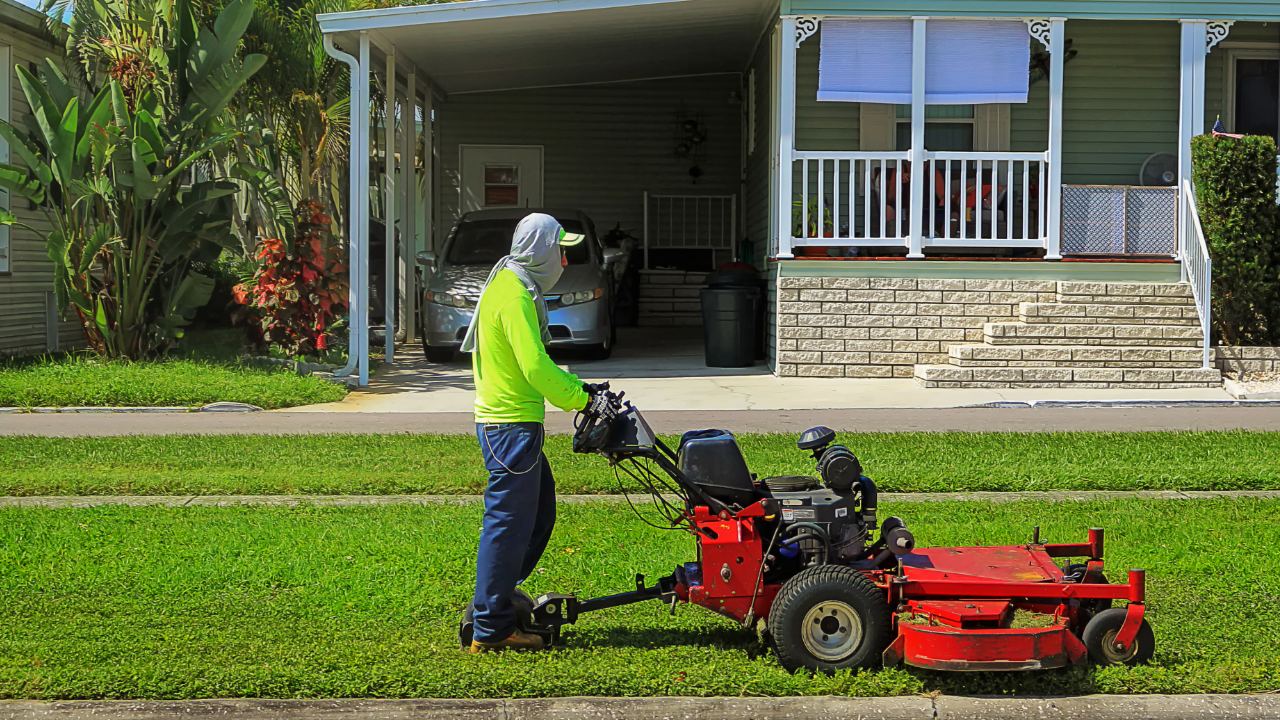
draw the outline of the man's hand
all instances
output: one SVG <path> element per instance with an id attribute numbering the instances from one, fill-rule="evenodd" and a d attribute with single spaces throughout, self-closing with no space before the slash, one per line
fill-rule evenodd
<path id="1" fill-rule="evenodd" d="M 609 386 L 608 382 L 598 384 L 586 383 L 583 384 L 583 389 L 589 396 L 593 397 L 596 395 L 609 390 Z"/>

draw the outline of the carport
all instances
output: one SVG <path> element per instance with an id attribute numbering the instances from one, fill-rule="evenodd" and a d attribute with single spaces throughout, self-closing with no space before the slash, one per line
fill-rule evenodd
<path id="1" fill-rule="evenodd" d="M 743 202 L 752 150 L 767 145 L 768 99 L 755 85 L 768 86 L 768 77 L 754 78 L 753 59 L 769 53 L 764 34 L 777 22 L 777 0 L 476 0 L 465 2 L 320 15 L 326 52 L 351 67 L 351 150 L 350 167 L 351 363 L 345 371 L 367 385 L 371 294 L 370 223 L 375 216 L 399 231 L 398 252 L 386 252 L 384 297 L 394 298 L 400 319 L 414 319 L 417 294 L 413 259 L 419 250 L 435 249 L 460 211 L 510 197 L 522 204 L 569 204 L 598 208 L 597 224 L 619 224 L 657 238 L 648 201 L 659 203 L 677 183 L 665 175 L 675 172 L 700 195 L 734 199 L 729 210 L 708 205 L 704 215 L 727 216 L 727 250 L 733 254 L 752 219 Z M 463 164 L 471 146 L 498 153 L 504 148 L 539 148 L 535 188 L 470 187 Z M 681 154 L 681 121 L 687 116 L 704 129 L 707 150 Z M 395 319 L 386 313 L 386 358 L 394 362 Z M 385 104 L 373 108 L 371 86 L 381 88 Z M 416 327 L 405 321 L 401 339 L 412 342 Z"/>

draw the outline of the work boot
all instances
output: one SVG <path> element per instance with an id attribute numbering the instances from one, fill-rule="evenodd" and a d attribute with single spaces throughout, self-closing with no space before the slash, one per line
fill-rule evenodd
<path id="1" fill-rule="evenodd" d="M 497 642 L 489 643 L 473 640 L 470 649 L 471 654 L 477 654 L 489 651 L 502 651 L 507 649 L 524 650 L 539 650 L 543 648 L 543 640 L 540 636 L 516 630 L 512 635 L 505 639 Z"/>

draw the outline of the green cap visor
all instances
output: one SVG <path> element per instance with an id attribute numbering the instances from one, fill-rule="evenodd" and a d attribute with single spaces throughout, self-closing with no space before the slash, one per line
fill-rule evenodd
<path id="1" fill-rule="evenodd" d="M 564 246 L 575 246 L 581 243 L 585 238 L 585 234 L 569 233 L 562 228 L 559 237 L 559 245 Z"/>

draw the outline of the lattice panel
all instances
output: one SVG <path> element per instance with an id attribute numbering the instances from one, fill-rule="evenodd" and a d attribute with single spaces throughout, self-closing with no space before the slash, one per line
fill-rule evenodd
<path id="1" fill-rule="evenodd" d="M 1177 209 L 1177 188 L 1113 186 L 1080 186 L 1064 185 L 1063 191 L 1062 252 L 1069 254 L 1108 254 L 1173 255 L 1176 247 Z"/>

